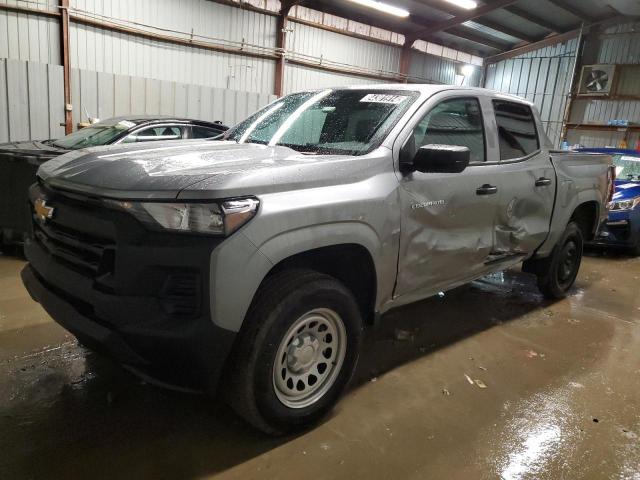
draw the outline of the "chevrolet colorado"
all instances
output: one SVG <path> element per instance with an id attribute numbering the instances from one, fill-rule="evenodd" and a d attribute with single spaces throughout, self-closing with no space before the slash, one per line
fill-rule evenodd
<path id="1" fill-rule="evenodd" d="M 562 298 L 572 286 L 579 269 L 584 241 L 591 240 L 604 217 L 613 182 L 609 155 L 552 152 L 535 108 L 523 99 L 480 89 L 430 85 L 380 85 L 307 91 L 282 97 L 226 132 L 222 140 L 101 147 L 68 153 L 43 165 L 31 190 L 32 232 L 24 247 L 29 262 L 21 274 L 27 289 L 52 317 L 85 345 L 108 354 L 133 371 L 169 385 L 221 392 L 240 415 L 265 433 L 282 434 L 309 425 L 331 409 L 351 377 L 358 358 L 363 328 L 389 309 L 418 300 L 523 262 L 523 269 L 537 275 L 539 288 L 547 297 Z"/>

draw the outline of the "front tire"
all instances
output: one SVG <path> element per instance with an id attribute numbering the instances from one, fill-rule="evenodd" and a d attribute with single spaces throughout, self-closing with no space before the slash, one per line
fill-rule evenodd
<path id="1" fill-rule="evenodd" d="M 550 258 L 542 260 L 541 268 L 536 272 L 538 276 L 538 287 L 545 297 L 551 299 L 559 299 L 564 298 L 569 290 L 573 285 L 577 276 L 580 266 L 584 245 L 583 235 L 578 225 L 574 222 L 570 222 L 567 226 L 561 238 L 554 249 Z"/>
<path id="2" fill-rule="evenodd" d="M 359 308 L 352 294 L 341 282 L 330 276 L 309 270 L 298 269 L 279 272 L 267 278 L 259 289 L 246 317 L 244 325 L 236 341 L 225 377 L 225 390 L 228 403 L 241 416 L 256 428 L 270 435 L 281 435 L 304 428 L 318 421 L 334 406 L 355 370 L 361 344 L 362 324 Z"/>

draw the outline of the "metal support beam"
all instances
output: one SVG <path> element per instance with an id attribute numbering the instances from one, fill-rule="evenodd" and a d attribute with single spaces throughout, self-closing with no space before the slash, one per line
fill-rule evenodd
<path id="1" fill-rule="evenodd" d="M 540 37 L 536 37 L 513 29 L 504 25 L 496 23 L 492 21 L 485 19 L 477 18 L 472 21 L 474 22 L 496 31 L 524 41 L 529 43 L 537 41 L 541 38 Z"/>
<path id="2" fill-rule="evenodd" d="M 580 29 L 567 32 L 561 34 L 551 35 L 540 41 L 525 45 L 506 52 L 495 55 L 484 59 L 486 65 L 511 58 L 549 46 L 554 45 L 558 43 L 562 43 L 577 37 L 580 33 Z"/>
<path id="3" fill-rule="evenodd" d="M 486 57 L 484 60 L 485 65 L 497 62 L 511 58 L 548 46 L 554 45 L 558 43 L 562 43 L 577 37 L 587 29 L 596 26 L 604 27 L 609 25 L 613 25 L 622 21 L 637 21 L 639 17 L 624 17 L 612 16 L 590 24 L 583 24 L 581 27 L 561 34 L 551 35 L 537 42 L 519 47 L 506 52 L 500 53 L 490 57 Z M 596 63 L 595 59 L 592 63 Z M 586 59 L 582 58 L 583 62 Z"/>
<path id="4" fill-rule="evenodd" d="M 404 44 L 401 51 L 400 60 L 399 70 L 400 75 L 404 77 L 405 84 L 408 80 L 410 69 L 411 51 L 413 42 L 405 40 Z"/>
<path id="5" fill-rule="evenodd" d="M 513 29 L 505 25 L 483 18 L 476 18 L 472 21 L 491 29 L 528 42 L 533 42 L 539 40 L 539 37 L 535 37 Z M 460 7 L 457 7 L 442 0 L 420 0 L 421 3 L 440 11 L 455 16 L 467 12 L 467 10 Z"/>
<path id="6" fill-rule="evenodd" d="M 537 25 L 543 28 L 552 32 L 560 33 L 564 31 L 563 29 L 535 15 L 521 9 L 512 5 L 505 7 L 505 10 L 519 17 Z"/>
<path id="7" fill-rule="evenodd" d="M 278 56 L 276 60 L 275 71 L 274 94 L 278 97 L 283 95 L 285 61 L 284 54 L 285 56 L 286 35 L 287 19 L 285 15 L 278 15 L 276 22 L 276 26 L 277 30 L 276 35 L 276 45 Z"/>
<path id="8" fill-rule="evenodd" d="M 338 2 L 325 3 L 318 0 L 302 0 L 297 4 L 326 13 L 348 19 L 355 20 L 362 23 L 393 32 L 401 33 L 412 42 L 419 39 L 442 44 L 442 40 L 437 40 L 431 37 L 427 34 L 417 36 L 413 33 L 423 30 L 425 26 L 430 24 L 430 20 L 424 19 L 418 15 L 412 15 L 407 19 L 403 19 L 401 22 L 392 20 L 382 17 L 368 14 L 366 7 L 360 7 L 354 3 L 344 1 Z M 471 55 L 475 55 L 478 53 L 458 48 L 458 50 Z M 361 37 L 346 31 L 337 31 L 344 35 Z M 290 22 L 302 23 L 306 22 L 291 18 Z M 366 40 L 376 42 L 377 40 L 373 38 L 363 38 Z M 326 26 L 322 26 L 312 25 L 318 28 L 327 28 Z"/>
<path id="9" fill-rule="evenodd" d="M 63 78 L 65 121 L 64 124 L 65 130 L 65 134 L 70 134 L 73 128 L 72 109 L 71 89 L 69 41 L 69 0 L 60 0 L 61 18 L 60 16 L 61 48 L 61 57 L 63 68 Z"/>
<path id="10" fill-rule="evenodd" d="M 570 119 L 573 107 L 573 93 L 577 86 L 577 82 L 579 81 L 579 76 L 578 72 L 582 64 L 582 58 L 584 50 L 585 42 L 584 30 L 582 27 L 579 34 L 578 45 L 575 53 L 570 84 L 569 92 L 567 92 L 567 99 L 563 115 L 560 137 L 561 142 L 567 140 L 568 123 Z"/>
<path id="11" fill-rule="evenodd" d="M 440 22 L 436 22 L 412 34 L 415 38 L 419 38 L 423 34 L 431 34 L 439 32 L 461 24 L 467 21 L 472 20 L 495 10 L 506 7 L 514 3 L 518 0 L 495 0 L 493 2 L 480 6 L 461 15 L 457 15 L 449 19 Z"/>
<path id="12" fill-rule="evenodd" d="M 588 23 L 592 23 L 597 20 L 596 18 L 577 10 L 577 9 L 568 4 L 563 0 L 547 0 L 552 4 L 566 12 Z"/>
<path id="13" fill-rule="evenodd" d="M 482 45 L 487 46 L 500 52 L 505 51 L 512 47 L 512 44 L 504 43 L 482 35 L 478 34 L 477 30 L 462 26 L 452 28 L 445 31 L 443 33 L 451 35 Z"/>
<path id="14" fill-rule="evenodd" d="M 284 86 L 285 65 L 286 63 L 285 57 L 286 51 L 286 36 L 288 24 L 288 16 L 295 2 L 283 0 L 281 3 L 281 10 L 276 22 L 276 50 L 277 56 L 275 69 L 274 94 L 279 97 L 283 96 Z"/>

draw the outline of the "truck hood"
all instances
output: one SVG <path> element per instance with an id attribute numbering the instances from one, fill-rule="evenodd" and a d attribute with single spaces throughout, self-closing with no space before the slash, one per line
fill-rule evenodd
<path id="1" fill-rule="evenodd" d="M 55 187 L 87 194 L 114 198 L 139 199 L 151 198 L 168 199 L 179 197 L 204 198 L 219 198 L 240 195 L 253 195 L 291 187 L 297 183 L 317 183 L 336 179 L 342 167 L 331 168 L 326 163 L 344 164 L 347 159 L 358 158 L 351 156 L 305 155 L 286 147 L 278 146 L 272 147 L 254 144 L 238 144 L 234 142 L 193 140 L 176 142 L 154 142 L 153 144 L 98 147 L 71 152 L 48 162 L 39 169 L 38 176 L 47 183 Z"/>
<path id="2" fill-rule="evenodd" d="M 640 182 L 625 180 L 616 180 L 615 185 L 615 192 L 613 198 L 614 201 L 620 201 L 629 199 L 640 196 Z"/>

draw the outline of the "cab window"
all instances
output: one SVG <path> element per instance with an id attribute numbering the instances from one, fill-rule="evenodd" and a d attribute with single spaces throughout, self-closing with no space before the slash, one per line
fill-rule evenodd
<path id="1" fill-rule="evenodd" d="M 478 98 L 453 98 L 442 102 L 437 105 L 425 115 L 415 127 L 403 150 L 405 150 L 404 154 L 412 158 L 420 147 L 431 144 L 460 146 L 467 147 L 470 151 L 470 162 L 485 162 L 485 144 L 482 115 Z"/>
<path id="2" fill-rule="evenodd" d="M 139 130 L 127 136 L 123 141 L 123 143 L 128 143 L 153 141 L 177 140 L 182 138 L 182 128 L 175 126 L 159 126 L 155 127 L 150 127 Z"/>
<path id="3" fill-rule="evenodd" d="M 494 100 L 493 104 L 498 131 L 500 154 L 500 160 L 506 160 L 517 159 L 526 156 L 539 150 L 539 142 L 532 110 L 528 105 L 512 102 L 500 100 Z"/>

